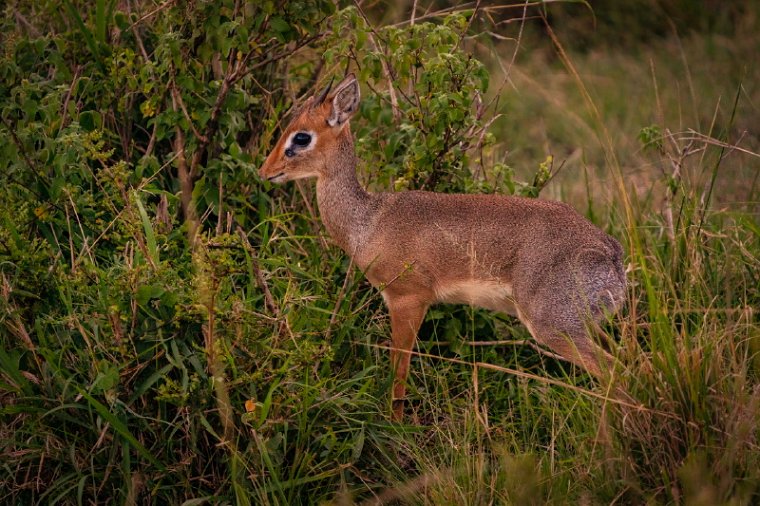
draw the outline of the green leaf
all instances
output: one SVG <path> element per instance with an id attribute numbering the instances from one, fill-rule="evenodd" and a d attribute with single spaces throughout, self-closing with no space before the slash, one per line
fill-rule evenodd
<path id="1" fill-rule="evenodd" d="M 365 427 L 363 423 L 358 435 L 353 444 L 352 457 L 352 461 L 358 461 L 361 455 L 363 448 L 365 440 Z"/>
<path id="2" fill-rule="evenodd" d="M 125 30 L 129 27 L 130 23 L 128 17 L 124 12 L 120 11 L 116 11 L 114 14 L 114 21 L 117 27 L 121 30 Z"/>
<path id="3" fill-rule="evenodd" d="M 84 130 L 89 132 L 97 129 L 101 128 L 102 122 L 102 118 L 99 112 L 95 111 L 83 111 L 79 116 L 79 121 L 80 125 Z"/>
<path id="4" fill-rule="evenodd" d="M 281 34 L 285 34 L 291 31 L 291 25 L 280 16 L 273 16 L 269 22 L 272 29 Z"/>
<path id="5" fill-rule="evenodd" d="M 0 366 L 2 367 L 2 371 L 13 381 L 13 390 L 24 393 L 27 395 L 32 395 L 32 385 L 22 374 L 19 366 L 20 360 L 20 353 L 14 352 L 12 354 L 8 354 L 4 348 L 0 347 Z"/>
<path id="6" fill-rule="evenodd" d="M 107 23 L 106 14 L 106 7 L 105 9 L 106 0 L 96 0 L 95 23 L 95 34 L 97 39 L 101 44 L 105 44 L 106 40 L 106 27 Z"/>
<path id="7" fill-rule="evenodd" d="M 103 370 L 99 372 L 91 388 L 92 391 L 96 393 L 101 393 L 112 389 L 120 382 L 120 375 L 118 367 L 112 364 L 105 364 Z"/>
<path id="8" fill-rule="evenodd" d="M 165 291 L 161 286 L 155 285 L 141 285 L 136 291 L 135 297 L 137 301 L 141 306 L 145 306 L 150 300 L 155 299 L 161 298 Z"/>
<path id="9" fill-rule="evenodd" d="M 142 223 L 146 239 L 148 252 L 154 264 L 158 265 L 160 261 L 159 257 L 159 253 L 152 225 L 137 191 L 134 191 L 133 194 L 138 208 Z"/>

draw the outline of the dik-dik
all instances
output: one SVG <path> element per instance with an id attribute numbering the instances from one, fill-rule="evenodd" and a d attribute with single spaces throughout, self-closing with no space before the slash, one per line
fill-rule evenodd
<path id="1" fill-rule="evenodd" d="M 390 314 L 392 334 L 391 359 L 395 374 L 392 398 L 394 417 L 401 417 L 411 353 L 419 328 L 430 305 L 441 302 L 470 304 L 517 316 L 537 341 L 558 355 L 599 377 L 612 364 L 612 357 L 589 338 L 589 329 L 606 315 L 622 306 L 626 284 L 620 244 L 564 203 L 499 195 L 446 194 L 418 191 L 391 193 L 369 193 L 360 186 L 356 176 L 357 161 L 349 121 L 359 108 L 360 87 L 351 73 L 330 93 L 329 85 L 320 95 L 308 98 L 259 170 L 260 177 L 276 183 L 314 177 L 320 214 L 328 233 L 381 292 Z"/>

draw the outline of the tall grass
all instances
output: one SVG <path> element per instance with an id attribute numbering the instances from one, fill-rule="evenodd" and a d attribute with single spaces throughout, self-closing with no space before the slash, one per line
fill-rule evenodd
<path id="1" fill-rule="evenodd" d="M 588 205 L 587 213 L 628 244 L 630 297 L 615 326 L 619 364 L 606 403 L 572 388 L 578 378 L 565 376 L 566 385 L 556 387 L 541 379 L 508 378 L 473 364 L 469 371 L 447 365 L 445 357 L 420 356 L 418 378 L 424 387 L 423 407 L 428 435 L 405 449 L 416 463 L 415 476 L 380 495 L 376 503 L 399 501 L 439 504 L 582 502 L 622 503 L 751 504 L 760 498 L 758 435 L 760 320 L 758 197 L 758 141 L 747 119 L 756 116 L 757 87 L 746 82 L 747 76 L 757 76 L 757 65 L 716 75 L 711 65 L 739 68 L 752 43 L 720 44 L 728 55 L 714 62 L 699 52 L 713 41 L 695 34 L 686 39 L 667 38 L 643 57 L 630 57 L 616 49 L 588 54 L 565 53 L 563 71 L 541 59 L 513 67 L 518 84 L 504 138 L 525 140 L 545 134 L 544 148 L 568 153 L 571 164 L 547 191 Z M 462 394 L 452 393 L 448 377 L 462 373 L 469 388 Z M 628 79 L 600 84 L 599 70 L 619 75 L 624 67 Z M 512 158 L 524 164 L 544 156 L 517 151 Z M 443 382 L 430 401 L 430 378 Z M 547 112 L 547 118 L 531 122 L 537 109 Z M 489 350 L 485 362 L 504 359 Z M 593 179 L 591 186 L 578 175 L 582 172 Z"/>

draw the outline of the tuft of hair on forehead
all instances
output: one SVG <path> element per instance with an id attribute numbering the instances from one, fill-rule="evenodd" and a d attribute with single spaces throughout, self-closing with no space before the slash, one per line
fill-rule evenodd
<path id="1" fill-rule="evenodd" d="M 292 105 L 288 112 L 284 115 L 284 123 L 287 125 L 291 124 L 294 121 L 306 110 L 305 107 L 309 104 L 311 97 L 310 97 L 305 101 L 300 103 L 296 103 Z"/>

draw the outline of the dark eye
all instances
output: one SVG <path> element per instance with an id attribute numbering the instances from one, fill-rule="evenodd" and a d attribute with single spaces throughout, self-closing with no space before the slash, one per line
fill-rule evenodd
<path id="1" fill-rule="evenodd" d="M 300 147 L 304 147 L 309 145 L 311 141 L 311 135 L 303 132 L 298 132 L 292 139 L 293 144 Z"/>

